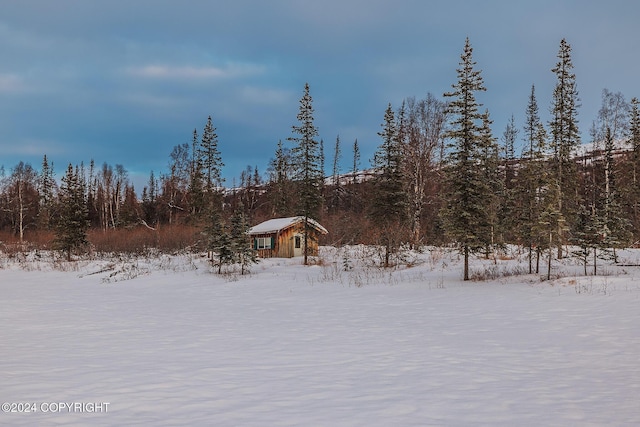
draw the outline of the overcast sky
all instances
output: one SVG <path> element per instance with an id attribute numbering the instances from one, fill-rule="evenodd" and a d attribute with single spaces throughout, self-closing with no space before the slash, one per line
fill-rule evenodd
<path id="1" fill-rule="evenodd" d="M 588 142 L 588 130 L 599 109 L 603 89 L 623 93 L 627 100 L 640 95 L 639 2 L 624 0 L 485 1 L 367 0 L 233 0 L 109 0 L 0 0 L 0 163 L 8 172 L 21 160 L 39 169 L 44 153 L 53 160 L 58 178 L 68 163 L 124 164 L 139 192 L 150 172 L 165 173 L 173 146 L 190 141 L 195 127 L 200 134 L 208 116 L 212 116 L 225 166 L 222 172 L 230 186 L 248 164 L 264 173 L 279 141 L 290 137 L 305 82 L 310 84 L 316 120 L 330 165 L 336 135 L 343 143 L 343 171 L 349 170 L 353 140 L 357 138 L 362 150 L 362 166 L 366 168 L 380 140 L 377 134 L 389 101 L 396 109 L 406 97 L 422 98 L 430 92 L 439 97 L 456 82 L 456 73 L 466 36 L 470 40 L 488 92 L 477 95 L 494 119 L 494 135 L 499 138 L 512 114 L 521 129 L 531 85 L 535 85 L 541 115 L 546 124 L 555 77 L 552 72 L 562 37 L 571 44 L 581 103 L 579 118 L 583 142 Z"/>

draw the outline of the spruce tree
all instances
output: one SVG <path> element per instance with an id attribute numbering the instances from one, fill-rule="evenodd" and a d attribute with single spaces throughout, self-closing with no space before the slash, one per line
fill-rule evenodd
<path id="1" fill-rule="evenodd" d="M 540 237 L 535 231 L 538 226 L 539 217 L 542 211 L 542 192 L 549 187 L 551 176 L 546 163 L 546 144 L 547 134 L 539 117 L 534 85 L 532 86 L 526 113 L 526 121 L 524 129 L 525 141 L 525 147 L 521 160 L 521 165 L 518 175 L 516 190 L 516 202 L 519 208 L 515 216 L 518 225 L 514 228 L 518 239 L 524 244 L 528 251 L 529 274 L 533 273 L 533 252 L 535 248 L 540 248 Z M 536 273 L 539 272 L 539 262 L 540 250 L 537 251 Z"/>
<path id="2" fill-rule="evenodd" d="M 360 163 L 360 156 L 361 158 L 360 150 L 357 138 L 354 140 L 353 149 L 353 161 L 352 166 L 353 182 L 354 186 L 357 182 L 357 175 L 359 171 Z"/>
<path id="3" fill-rule="evenodd" d="M 640 101 L 635 96 L 631 101 L 631 107 L 629 129 L 629 142 L 632 151 L 631 162 L 631 180 L 630 178 L 631 187 L 627 192 L 628 204 L 632 207 L 633 223 L 637 230 L 640 223 L 640 135 Z"/>
<path id="4" fill-rule="evenodd" d="M 336 139 L 334 150 L 333 164 L 332 173 L 332 181 L 333 187 L 331 208 L 335 210 L 339 209 L 341 195 L 340 168 L 341 150 L 339 134 Z"/>
<path id="5" fill-rule="evenodd" d="M 54 243 L 56 248 L 67 253 L 67 260 L 71 261 L 72 252 L 87 245 L 87 230 L 89 226 L 88 213 L 83 186 L 78 168 L 74 169 L 70 163 L 65 174 L 62 178 L 59 194 L 59 205 L 55 230 L 56 236 Z"/>
<path id="6" fill-rule="evenodd" d="M 362 205 L 360 195 L 360 190 L 358 184 L 358 177 L 359 173 L 361 156 L 360 152 L 360 148 L 357 139 L 355 139 L 353 145 L 353 151 L 352 166 L 351 171 L 352 175 L 351 184 L 349 192 L 349 207 L 352 212 L 356 213 L 360 213 L 362 209 Z"/>
<path id="7" fill-rule="evenodd" d="M 551 279 L 552 257 L 552 250 L 559 245 L 562 237 L 567 229 L 566 225 L 566 221 L 559 209 L 560 204 L 559 200 L 561 196 L 560 184 L 555 176 L 551 176 L 546 187 L 540 189 L 537 196 L 540 200 L 540 213 L 534 226 L 533 230 L 534 238 L 538 243 L 539 251 L 548 250 L 547 280 Z"/>
<path id="8" fill-rule="evenodd" d="M 321 187 L 324 186 L 324 182 L 325 162 L 324 143 L 323 139 L 320 139 L 319 148 L 320 166 L 320 170 L 322 174 L 323 179 L 321 183 Z"/>
<path id="9" fill-rule="evenodd" d="M 480 159 L 478 164 L 483 176 L 483 180 L 489 191 L 484 202 L 488 221 L 484 230 L 478 229 L 477 231 L 480 236 L 484 236 L 485 253 L 485 257 L 488 258 L 491 251 L 504 243 L 502 237 L 503 233 L 499 219 L 502 204 L 505 200 L 505 196 L 504 183 L 500 175 L 500 163 L 499 148 L 495 139 L 492 134 L 489 112 L 485 111 L 482 120 L 482 126 L 479 139 Z"/>
<path id="10" fill-rule="evenodd" d="M 292 199 L 291 160 L 291 154 L 288 148 L 283 147 L 281 139 L 279 140 L 275 154 L 275 158 L 271 160 L 269 168 L 270 170 L 270 180 L 272 216 L 287 216 L 293 213 Z"/>
<path id="11" fill-rule="evenodd" d="M 210 217 L 221 216 L 222 210 L 223 195 L 221 191 L 222 182 L 221 171 L 223 165 L 221 156 L 218 146 L 218 140 L 215 127 L 213 125 L 211 116 L 209 116 L 206 124 L 199 144 L 196 143 L 197 134 L 194 131 L 194 144 L 197 144 L 194 161 L 200 172 L 193 173 L 195 177 L 200 177 L 202 188 L 200 215 L 205 221 L 211 221 Z M 228 237 L 224 231 L 221 235 L 216 237 L 219 243 L 218 252 L 220 264 L 227 264 L 232 262 L 232 255 L 228 253 L 227 246 L 230 244 L 225 241 Z"/>
<path id="12" fill-rule="evenodd" d="M 221 172 L 223 165 L 222 158 L 218 146 L 218 137 L 216 133 L 216 129 L 213 125 L 211 116 L 209 116 L 205 125 L 200 143 L 196 151 L 196 155 L 200 162 L 205 180 L 204 186 L 208 195 L 211 195 L 214 191 L 218 191 L 223 182 Z"/>
<path id="13" fill-rule="evenodd" d="M 485 249 L 491 237 L 486 232 L 491 226 L 491 218 L 486 203 L 492 196 L 491 186 L 484 180 L 483 171 L 482 139 L 485 114 L 478 112 L 480 104 L 476 100 L 476 93 L 485 89 L 480 71 L 474 69 L 476 64 L 473 60 L 471 43 L 467 37 L 461 58 L 460 67 L 457 71 L 458 82 L 451 86 L 454 90 L 443 95 L 452 99 L 448 105 L 447 113 L 452 117 L 451 126 L 444 136 L 451 141 L 450 150 L 445 169 L 446 187 L 443 204 L 440 214 L 447 234 L 455 241 L 464 257 L 464 280 L 469 280 L 469 257 L 472 252 Z"/>
<path id="14" fill-rule="evenodd" d="M 593 252 L 593 271 L 595 276 L 597 273 L 597 251 L 602 243 L 602 239 L 603 223 L 596 209 L 591 209 L 583 204 L 579 207 L 573 227 L 573 232 L 569 241 L 577 248 L 573 250 L 573 255 L 582 262 L 584 269 L 584 275 L 587 276 L 587 268 L 590 256 Z"/>
<path id="15" fill-rule="evenodd" d="M 633 171 L 632 180 L 634 184 L 638 183 L 640 179 L 638 175 L 640 172 L 640 107 L 639 109 L 640 101 L 635 96 L 631 101 L 631 108 L 629 130 L 629 140 L 633 154 Z"/>
<path id="16" fill-rule="evenodd" d="M 560 191 L 558 202 L 558 210 L 569 223 L 579 203 L 576 190 L 577 182 L 575 163 L 571 159 L 573 151 L 580 143 L 580 136 L 578 128 L 577 109 L 579 105 L 579 101 L 575 75 L 571 58 L 571 47 L 566 40 L 562 38 L 557 56 L 559 60 L 552 70 L 556 75 L 557 82 L 553 92 L 552 109 L 551 107 L 552 118 L 550 122 L 551 136 L 551 147 L 553 151 L 554 170 Z M 562 246 L 564 234 L 560 232 L 558 243 L 558 257 L 562 258 Z"/>
<path id="17" fill-rule="evenodd" d="M 304 246 L 304 264 L 308 265 L 308 257 L 312 228 L 308 219 L 318 219 L 322 202 L 322 185 L 324 177 L 322 169 L 322 155 L 317 137 L 319 132 L 314 124 L 314 115 L 313 102 L 310 92 L 309 84 L 305 83 L 304 93 L 300 101 L 299 112 L 297 116 L 298 124 L 292 126 L 293 136 L 287 139 L 295 144 L 291 152 L 294 169 L 294 179 L 298 187 L 298 198 L 297 213 L 304 218 L 304 230 L 303 234 Z"/>
<path id="18" fill-rule="evenodd" d="M 217 245 L 215 255 L 217 259 L 218 274 L 222 274 L 222 267 L 226 265 L 233 264 L 235 260 L 235 254 L 233 248 L 233 243 L 229 234 L 225 231 L 217 237 Z"/>
<path id="19" fill-rule="evenodd" d="M 391 104 L 389 104 L 385 112 L 383 128 L 378 134 L 382 139 L 382 143 L 375 153 L 372 166 L 375 172 L 373 184 L 377 195 L 372 199 L 369 211 L 369 215 L 373 223 L 377 227 L 381 240 L 381 244 L 385 248 L 384 267 L 388 267 L 390 263 L 390 256 L 397 251 L 403 241 L 402 230 L 406 219 L 407 207 L 406 194 L 404 190 L 404 182 L 402 174 L 402 150 Z"/>
<path id="20" fill-rule="evenodd" d="M 234 255 L 231 238 L 227 231 L 224 223 L 219 211 L 215 210 L 206 217 L 206 224 L 204 228 L 203 233 L 206 239 L 206 249 L 209 253 L 211 262 L 213 266 L 217 267 L 218 274 L 221 274 L 223 266 L 233 263 L 234 259 Z"/>
<path id="21" fill-rule="evenodd" d="M 49 161 L 46 155 L 43 156 L 42 169 L 39 178 L 39 194 L 40 198 L 39 209 L 39 225 L 45 229 L 49 229 L 52 224 L 52 216 L 55 200 L 54 200 L 56 185 L 54 176 L 53 163 Z"/>
<path id="22" fill-rule="evenodd" d="M 250 227 L 247 221 L 243 206 L 242 205 L 235 210 L 231 220 L 230 241 L 233 254 L 234 263 L 240 265 L 242 275 L 247 272 L 251 265 L 258 262 L 256 252 L 250 245 L 250 239 L 247 233 Z"/>
<path id="23" fill-rule="evenodd" d="M 602 220 L 603 224 L 602 237 L 604 246 L 613 250 L 613 256 L 614 262 L 617 262 L 617 256 L 616 249 L 624 248 L 630 241 L 632 237 L 629 227 L 629 221 L 625 218 L 621 202 L 621 196 L 617 183 L 615 165 L 613 154 L 614 150 L 614 140 L 611 128 L 607 127 L 605 133 L 605 155 L 604 174 L 603 209 Z"/>
<path id="24" fill-rule="evenodd" d="M 198 218 L 205 208 L 206 203 L 205 198 L 204 179 L 205 181 L 204 171 L 204 167 L 202 162 L 202 158 L 199 154 L 199 143 L 197 129 L 194 129 L 191 150 L 192 150 L 189 182 L 189 186 L 188 190 L 190 203 L 190 210 L 193 218 Z"/>
<path id="25" fill-rule="evenodd" d="M 503 240 L 512 242 L 516 236 L 517 232 L 516 230 L 519 225 L 516 215 L 518 210 L 516 198 L 516 186 L 517 182 L 516 178 L 517 170 L 515 150 L 515 143 L 517 138 L 518 132 L 513 114 L 510 120 L 507 124 L 502 136 L 503 149 L 504 169 L 502 176 L 502 197 L 499 222 L 503 235 Z"/>
<path id="26" fill-rule="evenodd" d="M 158 222 L 158 208 L 157 204 L 158 194 L 158 183 L 152 170 L 149 177 L 148 185 L 143 188 L 142 199 L 142 207 L 144 224 L 149 226 Z"/>

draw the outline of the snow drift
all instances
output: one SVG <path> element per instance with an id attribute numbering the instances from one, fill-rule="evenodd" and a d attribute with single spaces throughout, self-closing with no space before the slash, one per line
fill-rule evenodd
<path id="1" fill-rule="evenodd" d="M 269 259 L 254 267 L 251 276 L 211 274 L 204 258 L 185 255 L 87 261 L 54 264 L 33 258 L 19 263 L 4 259 L 0 273 L 0 376 L 0 401 L 8 403 L 34 403 L 36 411 L 7 411 L 0 414 L 0 425 L 146 425 L 287 426 L 297 425 L 368 426 L 484 425 L 505 426 L 640 425 L 640 363 L 640 274 L 637 267 L 608 267 L 608 276 L 577 277 L 580 267 L 567 262 L 558 268 L 556 280 L 542 281 L 535 275 L 509 275 L 519 260 L 475 261 L 474 271 L 497 271 L 492 280 L 462 283 L 458 256 L 436 249 L 417 254 L 404 267 L 385 271 L 371 265 L 375 259 L 369 248 L 323 249 L 317 266 L 303 267 L 298 259 Z M 108 403 L 108 411 L 42 410 L 50 402 Z M 622 255 L 633 263 L 640 254 L 629 250 Z"/>

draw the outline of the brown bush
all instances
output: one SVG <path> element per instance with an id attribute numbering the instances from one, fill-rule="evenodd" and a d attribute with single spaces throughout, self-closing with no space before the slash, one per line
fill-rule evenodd
<path id="1" fill-rule="evenodd" d="M 185 250 L 194 246 L 198 235 L 198 229 L 194 227 L 186 225 L 173 225 L 169 226 L 161 226 L 154 230 L 141 226 L 132 228 L 112 229 L 105 230 L 97 229 L 93 229 L 88 232 L 88 239 L 94 250 L 100 253 L 140 253 L 152 248 L 157 249 L 163 252 L 173 252 Z"/>
<path id="2" fill-rule="evenodd" d="M 150 249 L 156 249 L 162 252 L 176 252 L 197 248 L 201 230 L 196 226 L 179 224 L 161 226 L 153 230 L 142 225 L 130 228 L 122 228 L 105 230 L 98 228 L 90 229 L 87 234 L 87 238 L 93 250 L 98 253 L 141 253 Z M 0 251 L 9 256 L 36 250 L 52 250 L 55 237 L 54 231 L 39 230 L 29 231 L 25 234 L 22 244 L 19 240 L 18 236 L 9 231 L 4 230 L 0 232 Z"/>
<path id="3" fill-rule="evenodd" d="M 0 232 L 0 251 L 10 256 L 20 252 L 22 253 L 40 249 L 41 250 L 51 249 L 55 235 L 53 232 L 44 230 L 29 230 L 25 232 L 23 242 L 19 242 L 19 237 L 11 231 L 4 230 Z"/>

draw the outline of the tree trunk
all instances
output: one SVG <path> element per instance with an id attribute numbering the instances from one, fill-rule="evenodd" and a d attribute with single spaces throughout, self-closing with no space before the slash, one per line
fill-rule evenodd
<path id="1" fill-rule="evenodd" d="M 552 234 L 550 231 L 549 236 L 549 248 L 548 265 L 547 280 L 550 280 L 551 274 L 551 265 L 552 255 L 553 245 L 552 238 Z M 558 247 L 561 248 L 561 246 Z"/>
<path id="2" fill-rule="evenodd" d="M 387 243 L 385 247 L 385 258 L 384 267 L 387 268 L 389 267 L 390 253 L 390 244 L 388 240 Z"/>
<path id="3" fill-rule="evenodd" d="M 24 238 L 24 204 L 22 187 L 22 183 L 18 182 L 19 209 L 19 241 L 22 245 Z"/>
<path id="4" fill-rule="evenodd" d="M 468 281 L 469 279 L 469 250 L 468 246 L 464 246 L 464 281 Z"/>
<path id="5" fill-rule="evenodd" d="M 308 217 L 305 216 L 304 221 L 304 238 L 303 236 L 304 244 L 303 252 L 304 258 L 304 265 L 308 265 L 308 238 L 309 234 Z"/>

